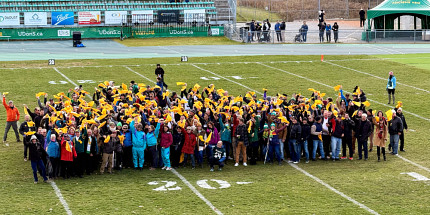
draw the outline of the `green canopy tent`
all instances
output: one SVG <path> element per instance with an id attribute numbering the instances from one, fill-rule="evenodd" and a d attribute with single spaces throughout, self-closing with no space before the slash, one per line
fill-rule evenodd
<path id="1" fill-rule="evenodd" d="M 386 0 L 374 8 L 368 11 L 368 29 L 371 30 L 371 20 L 374 20 L 374 29 L 385 29 L 394 30 L 394 20 L 401 16 L 406 15 L 414 16 L 414 29 L 416 29 L 416 19 L 417 17 L 421 19 L 421 23 L 422 29 L 430 29 L 430 0 Z M 398 29 L 400 29 L 400 19 L 398 19 Z"/>

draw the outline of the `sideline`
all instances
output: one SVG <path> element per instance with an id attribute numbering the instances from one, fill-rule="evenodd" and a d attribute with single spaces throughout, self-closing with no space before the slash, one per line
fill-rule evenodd
<path id="1" fill-rule="evenodd" d="M 171 172 L 181 179 L 183 183 L 187 185 L 194 193 L 210 207 L 215 213 L 219 215 L 223 215 L 223 213 L 219 210 L 208 200 L 189 182 L 179 173 L 174 169 L 172 169 Z"/>
<path id="2" fill-rule="evenodd" d="M 54 190 L 55 192 L 55 193 L 59 199 L 65 210 L 68 215 L 72 215 L 72 211 L 70 210 L 69 206 L 63 197 L 60 190 L 54 181 L 50 181 L 52 182 L 49 182 Z"/>

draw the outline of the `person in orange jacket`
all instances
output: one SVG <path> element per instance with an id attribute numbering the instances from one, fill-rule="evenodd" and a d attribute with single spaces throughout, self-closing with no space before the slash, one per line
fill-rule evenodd
<path id="1" fill-rule="evenodd" d="M 19 136 L 17 123 L 20 117 L 20 114 L 18 110 L 14 105 L 12 100 L 9 101 L 7 105 L 5 95 L 3 95 L 3 104 L 6 110 L 7 114 L 7 119 L 5 131 L 3 139 L 3 143 L 5 143 L 7 147 L 8 145 L 6 142 L 7 138 L 7 134 L 10 129 L 11 125 L 13 129 L 14 130 L 17 142 L 20 142 L 20 138 Z"/>

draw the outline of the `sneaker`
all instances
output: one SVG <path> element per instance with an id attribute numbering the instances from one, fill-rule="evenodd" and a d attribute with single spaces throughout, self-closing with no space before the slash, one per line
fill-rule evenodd
<path id="1" fill-rule="evenodd" d="M 289 160 L 288 163 L 293 163 L 293 161 L 291 160 Z"/>
<path id="2" fill-rule="evenodd" d="M 192 169 L 195 169 L 195 166 L 193 166 Z"/>
<path id="3" fill-rule="evenodd" d="M 348 159 L 352 161 L 353 159 L 353 157 L 351 157 Z"/>
<path id="4" fill-rule="evenodd" d="M 367 158 L 363 159 L 366 161 L 369 159 Z"/>
<path id="5" fill-rule="evenodd" d="M 236 167 L 239 166 L 238 162 L 237 164 L 236 162 L 234 166 Z"/>
<path id="6" fill-rule="evenodd" d="M 25 163 L 27 160 L 27 158 L 24 158 Z"/>
<path id="7" fill-rule="evenodd" d="M 341 157 L 342 160 L 346 159 L 346 157 Z"/>
<path id="8" fill-rule="evenodd" d="M 38 182 L 39 181 L 34 181 L 34 184 L 37 184 Z"/>
<path id="9" fill-rule="evenodd" d="M 160 169 L 164 170 L 168 167 L 165 166 Z"/>
<path id="10" fill-rule="evenodd" d="M 221 167 L 217 170 L 222 171 L 222 168 Z"/>
<path id="11" fill-rule="evenodd" d="M 281 166 L 282 166 L 282 162 L 278 162 L 278 165 Z"/>
<path id="12" fill-rule="evenodd" d="M 306 160 L 305 163 L 308 164 L 309 162 L 309 160 Z"/>
<path id="13" fill-rule="evenodd" d="M 295 164 L 298 164 L 298 162 L 296 161 L 292 162 Z"/>
<path id="14" fill-rule="evenodd" d="M 152 167 L 151 167 L 148 169 L 152 171 L 156 169 Z"/>
<path id="15" fill-rule="evenodd" d="M 243 163 L 243 166 L 247 166 L 247 163 Z"/>
<path id="16" fill-rule="evenodd" d="M 167 167 L 166 170 L 167 171 L 173 170 L 172 169 L 171 167 Z"/>
<path id="17" fill-rule="evenodd" d="M 370 151 L 368 152 L 372 152 L 372 148 L 368 150 Z"/>
<path id="18" fill-rule="evenodd" d="M 214 170 L 214 168 L 211 168 L 210 171 L 213 172 Z"/>

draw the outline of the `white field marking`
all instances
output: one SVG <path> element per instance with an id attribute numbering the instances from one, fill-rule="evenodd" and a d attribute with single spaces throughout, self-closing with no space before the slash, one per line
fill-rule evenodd
<path id="1" fill-rule="evenodd" d="M 213 187 L 207 183 L 209 181 L 205 179 L 206 180 L 199 180 L 195 183 L 199 186 L 206 189 L 217 189 L 219 188 Z M 231 187 L 231 184 L 226 181 L 222 180 L 213 179 L 209 180 L 212 181 L 216 182 L 220 185 L 219 189 L 222 189 Z"/>
<path id="2" fill-rule="evenodd" d="M 252 182 L 236 182 L 236 184 L 240 185 L 244 185 L 254 183 Z"/>
<path id="3" fill-rule="evenodd" d="M 178 182 L 172 181 L 161 181 L 161 183 L 164 183 L 166 184 L 159 187 L 152 189 L 155 191 L 172 191 L 181 190 L 182 188 L 178 186 L 174 187 L 177 183 Z M 148 182 L 149 185 L 159 185 L 160 183 L 159 181 L 151 181 L 153 182 Z"/>
<path id="4" fill-rule="evenodd" d="M 392 48 L 391 49 L 384 46 L 376 46 L 377 47 L 381 49 L 386 49 L 387 50 L 396 52 L 400 54 L 406 54 L 400 51 L 398 51 Z M 375 47 L 375 45 L 371 45 L 369 46 L 374 46 Z"/>
<path id="5" fill-rule="evenodd" d="M 174 52 L 178 54 L 182 55 L 182 53 L 169 48 L 164 46 L 158 46 L 158 47 L 169 51 Z"/>
<path id="6" fill-rule="evenodd" d="M 149 81 L 153 83 L 157 83 L 156 82 L 150 79 L 145 76 L 144 76 L 141 74 L 133 70 L 127 66 L 124 68 L 126 68 L 130 71 L 136 74 Z"/>
<path id="7" fill-rule="evenodd" d="M 54 70 L 62 76 L 68 81 L 76 87 L 78 87 L 78 85 L 65 75 L 59 71 L 56 67 L 53 67 Z M 91 99 L 93 98 L 88 94 L 86 94 L 87 97 Z"/>
<path id="8" fill-rule="evenodd" d="M 249 90 L 254 91 L 259 94 L 262 95 L 263 95 L 263 93 L 256 91 L 253 89 L 249 87 L 235 81 L 229 79 L 225 77 L 212 72 L 208 70 L 202 68 L 196 65 L 192 64 L 191 65 L 203 71 L 207 72 L 211 74 L 219 77 L 226 80 L 241 86 Z"/>
<path id="9" fill-rule="evenodd" d="M 364 72 L 354 69 L 330 62 L 328 62 L 324 61 L 324 62 L 329 64 L 335 66 L 345 69 L 353 71 L 359 73 L 363 74 L 379 79 L 387 81 L 388 79 L 381 77 L 365 72 Z M 430 93 L 430 91 L 420 88 L 406 84 L 400 83 L 401 82 L 396 82 L 396 84 L 401 85 L 402 85 L 418 90 L 428 93 Z"/>
<path id="10" fill-rule="evenodd" d="M 257 63 L 264 66 L 265 66 L 269 68 L 283 72 L 306 80 L 329 88 L 333 88 L 334 87 L 320 82 L 319 82 L 297 74 L 286 71 L 278 68 L 263 64 L 264 63 Z M 404 110 L 403 111 L 403 112 L 411 115 L 416 117 L 430 122 L 430 119 L 428 118 L 423 117 L 414 113 Z M 383 103 L 373 100 L 368 98 L 368 100 L 377 104 L 391 108 L 393 108 L 393 107 Z M 345 91 L 343 92 L 347 92 L 349 91 Z"/>
<path id="11" fill-rule="evenodd" d="M 179 173 L 174 169 L 172 169 L 171 172 L 181 179 L 183 183 L 187 185 L 194 193 L 210 207 L 215 213 L 219 215 L 223 215 L 223 213 L 219 210 L 208 200 L 189 182 Z"/>
<path id="12" fill-rule="evenodd" d="M 416 179 L 412 180 L 414 181 L 429 181 L 430 179 L 422 175 L 415 172 L 407 172 L 405 173 L 399 173 L 402 174 L 406 174 Z"/>
<path id="13" fill-rule="evenodd" d="M 357 201 L 343 193 L 336 189 L 331 186 L 320 179 L 313 175 L 312 175 L 306 171 L 294 164 L 289 163 L 292 167 L 301 172 L 307 176 L 313 179 L 322 185 L 326 187 L 330 190 L 341 196 L 351 202 L 357 205 L 361 208 L 367 211 L 372 214 L 376 215 L 380 214 L 379 213 L 369 208 L 363 204 Z"/>
<path id="14" fill-rule="evenodd" d="M 428 172 L 430 172 L 430 169 L 414 162 L 409 160 L 410 159 L 407 159 L 402 156 L 398 154 L 396 156 L 409 163 L 419 168 Z"/>
<path id="15" fill-rule="evenodd" d="M 367 47 L 380 51 L 385 52 L 389 54 L 393 54 L 395 53 L 386 50 L 371 46 L 372 45 L 368 45 Z"/>
<path id="16" fill-rule="evenodd" d="M 72 212 L 69 207 L 67 203 L 63 197 L 60 190 L 57 186 L 55 182 L 53 181 L 50 182 L 50 183 L 54 190 L 56 194 L 59 199 L 65 210 L 68 215 L 72 215 Z"/>

